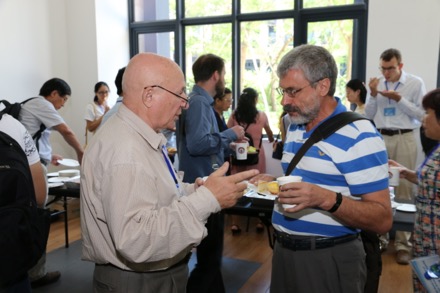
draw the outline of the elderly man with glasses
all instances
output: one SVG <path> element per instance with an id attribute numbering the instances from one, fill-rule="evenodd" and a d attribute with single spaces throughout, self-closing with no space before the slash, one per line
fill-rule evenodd
<path id="1" fill-rule="evenodd" d="M 132 58 L 126 68 L 122 81 L 124 97 L 117 113 L 103 125 L 87 148 L 81 170 L 81 227 L 83 243 L 82 258 L 95 263 L 93 287 L 95 292 L 168 292 L 185 293 L 188 276 L 188 262 L 192 250 L 207 234 L 205 223 L 210 215 L 235 204 L 247 185 L 241 181 L 257 174 L 256 170 L 225 177 L 228 166 L 227 162 L 205 180 L 198 178 L 191 184 L 183 182 L 174 169 L 166 153 L 166 138 L 159 132 L 175 122 L 184 109 L 188 107 L 184 75 L 176 63 L 165 57 L 150 53 L 141 53 Z"/>

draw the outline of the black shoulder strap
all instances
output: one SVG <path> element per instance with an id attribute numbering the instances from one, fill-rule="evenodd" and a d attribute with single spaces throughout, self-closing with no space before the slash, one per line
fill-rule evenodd
<path id="1" fill-rule="evenodd" d="M 38 143 L 40 138 L 41 138 L 42 133 L 46 128 L 46 127 L 42 122 L 39 129 L 32 137 L 32 138 L 35 142 L 38 152 L 39 150 L 39 143 Z M 23 105 L 28 102 L 38 97 L 32 97 L 28 99 L 25 99 L 27 100 L 21 102 L 20 104 Z"/>
<path id="2" fill-rule="evenodd" d="M 352 112 L 345 112 L 338 114 L 319 125 L 313 132 L 310 137 L 301 147 L 292 159 L 289 164 L 285 174 L 287 175 L 290 174 L 303 156 L 312 145 L 328 137 L 339 129 L 348 124 L 355 121 L 363 119 L 368 120 L 366 117 L 360 114 Z"/>

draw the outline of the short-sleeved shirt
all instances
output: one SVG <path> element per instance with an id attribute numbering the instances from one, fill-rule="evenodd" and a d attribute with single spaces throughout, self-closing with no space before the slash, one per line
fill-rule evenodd
<path id="1" fill-rule="evenodd" d="M 42 133 L 41 137 L 38 142 L 38 149 L 41 158 L 46 161 L 51 161 L 52 151 L 50 140 L 51 128 L 58 125 L 65 123 L 64 119 L 60 115 L 51 102 L 40 96 L 23 104 L 19 116 L 19 120 L 26 128 L 32 137 L 40 128 L 41 124 L 44 124 L 46 128 Z"/>
<path id="2" fill-rule="evenodd" d="M 308 182 L 329 190 L 340 193 L 355 200 L 360 200 L 361 195 L 378 191 L 388 188 L 388 158 L 384 141 L 371 122 L 364 120 L 358 120 L 343 127 L 327 138 L 313 145 L 307 152 L 292 172 L 292 175 L 302 176 L 304 182 Z M 328 212 L 317 208 L 308 208 L 295 213 L 285 213 L 281 205 L 277 203 L 274 208 L 272 223 L 276 229 L 291 234 L 309 236 L 317 236 L 334 237 L 357 233 L 358 230 L 348 226 Z M 282 166 L 285 172 L 288 164 L 316 127 L 310 131 L 306 131 L 303 125 L 291 124 L 287 135 L 282 162 Z M 338 98 L 338 105 L 329 118 L 347 110 L 341 103 Z M 320 123 L 325 123 L 326 119 Z"/>
<path id="3" fill-rule="evenodd" d="M 85 120 L 90 121 L 94 121 L 100 117 L 103 116 L 105 112 L 105 108 L 104 108 L 101 106 L 97 105 L 94 103 L 89 103 L 86 107 L 84 118 Z"/>
<path id="4" fill-rule="evenodd" d="M 0 120 L 0 131 L 1 131 L 7 134 L 17 141 L 18 143 L 24 151 L 28 160 L 30 166 L 38 162 L 39 162 L 40 158 L 38 154 L 37 149 L 29 133 L 23 125 L 19 121 L 15 119 L 11 116 L 5 113 Z"/>

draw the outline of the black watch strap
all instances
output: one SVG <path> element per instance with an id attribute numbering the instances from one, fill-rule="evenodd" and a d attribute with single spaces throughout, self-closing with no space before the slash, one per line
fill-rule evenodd
<path id="1" fill-rule="evenodd" d="M 336 201 L 332 208 L 328 210 L 328 212 L 333 213 L 339 208 L 342 202 L 343 196 L 340 192 L 336 193 Z"/>

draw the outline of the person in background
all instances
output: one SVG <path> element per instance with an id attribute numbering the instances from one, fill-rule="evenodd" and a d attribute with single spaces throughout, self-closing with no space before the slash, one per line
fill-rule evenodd
<path id="1" fill-rule="evenodd" d="M 8 114 L 0 115 L 0 131 L 4 132 L 14 139 L 20 145 L 27 157 L 32 177 L 37 205 L 44 206 L 46 198 L 47 188 L 45 176 L 43 168 L 40 162 L 40 158 L 38 154 L 38 151 L 29 133 L 21 123 Z M 32 292 L 28 275 L 26 274 L 25 276 L 21 276 L 14 284 L 10 284 L 7 288 L 0 288 L 0 292 L 13 292 L 28 293 Z M 0 253 L 9 253 L 6 251 L 1 251 Z"/>
<path id="2" fill-rule="evenodd" d="M 364 84 L 361 80 L 357 79 L 351 79 L 346 85 L 346 97 L 349 102 L 356 105 L 354 112 L 364 115 L 365 115 L 365 105 L 367 93 L 367 91 Z"/>
<path id="3" fill-rule="evenodd" d="M 284 143 L 286 138 L 286 135 L 289 129 L 290 124 L 289 114 L 284 111 L 283 111 L 280 116 L 279 121 L 279 126 L 281 137 L 282 142 Z"/>
<path id="4" fill-rule="evenodd" d="M 266 162 L 264 148 L 262 147 L 263 129 L 264 129 L 267 135 L 269 142 L 273 142 L 274 140 L 273 133 L 270 127 L 267 115 L 263 112 L 257 109 L 258 98 L 258 94 L 256 90 L 250 87 L 244 89 L 240 95 L 236 109 L 229 118 L 227 126 L 231 127 L 239 125 L 246 129 L 246 131 L 252 138 L 253 145 L 259 152 L 259 157 L 258 164 L 245 166 L 232 166 L 231 171 L 231 175 L 245 170 L 258 169 L 262 173 L 266 173 Z M 237 222 L 238 216 L 231 216 L 232 221 L 231 230 L 233 234 L 239 233 L 241 230 Z M 257 224 L 257 231 L 262 232 L 264 228 L 263 224 L 261 222 Z"/>
<path id="5" fill-rule="evenodd" d="M 365 252 L 359 236 L 360 229 L 367 229 L 376 233 L 385 233 L 392 227 L 392 213 L 388 185 L 388 166 L 386 149 L 382 138 L 369 120 L 358 120 L 343 127 L 327 138 L 314 144 L 303 157 L 290 175 L 302 176 L 302 182 L 289 183 L 281 186 L 277 201 L 274 206 L 272 222 L 276 239 L 273 255 L 270 293 L 287 292 L 310 293 L 337 292 L 363 293 L 366 279 Z M 334 116 L 347 110 L 339 98 L 334 96 L 338 73 L 334 58 L 325 48 L 312 45 L 301 45 L 291 50 L 280 60 L 277 71 L 283 108 L 288 113 L 292 123 L 287 134 L 283 157 L 281 162 L 284 172 L 292 159 L 317 126 Z M 270 181 L 276 179 L 267 173 L 251 178 L 251 184 L 259 180 Z M 296 205 L 285 209 L 282 204 Z"/>
<path id="6" fill-rule="evenodd" d="M 367 270 L 367 278 L 364 293 L 377 293 L 379 285 L 380 276 L 382 271 L 382 263 L 380 241 L 378 234 L 367 230 L 362 230 L 360 234 L 366 255 L 365 259 Z M 356 105 L 355 112 L 365 116 L 365 106 L 367 91 L 364 83 L 358 79 L 351 79 L 346 85 L 346 99 L 352 104 Z"/>
<path id="7" fill-rule="evenodd" d="M 176 63 L 165 57 L 151 53 L 141 53 L 134 56 L 127 66 L 123 79 L 124 99 L 116 114 L 100 130 L 89 145 L 81 169 L 81 229 L 83 242 L 82 259 L 95 263 L 93 287 L 96 292 L 144 292 L 148 293 L 165 292 L 185 293 L 188 276 L 188 263 L 192 248 L 208 235 L 205 224 L 210 214 L 234 205 L 247 186 L 242 180 L 259 173 L 254 170 L 226 177 L 225 173 L 228 168 L 228 162 L 222 165 L 205 180 L 197 178 L 194 184 L 183 183 L 178 177 L 167 156 L 165 146 L 166 140 L 159 130 L 169 127 L 188 106 L 184 75 Z"/>
<path id="8" fill-rule="evenodd" d="M 57 130 L 65 141 L 73 148 L 76 153 L 78 161 L 81 162 L 84 151 L 77 137 L 73 131 L 66 123 L 57 111 L 65 105 L 71 94 L 71 88 L 64 80 L 57 78 L 52 78 L 44 83 L 40 90 L 38 97 L 23 104 L 19 116 L 19 120 L 33 137 L 39 131 L 43 124 L 45 129 L 36 143 L 42 163 L 46 166 L 50 163 L 56 166 L 59 165 L 58 161 L 64 158 L 57 154 L 52 154 L 52 149 L 50 141 L 51 130 Z"/>
<path id="9" fill-rule="evenodd" d="M 50 139 L 51 131 L 55 130 L 59 132 L 63 138 L 76 152 L 78 161 L 81 163 L 84 150 L 75 134 L 60 115 L 57 110 L 61 109 L 69 98 L 71 94 L 71 88 L 64 80 L 57 78 L 52 78 L 44 83 L 40 90 L 38 97 L 29 101 L 22 105 L 19 116 L 19 120 L 26 128 L 32 137 L 44 126 L 44 130 L 41 134 L 41 137 L 35 141 L 38 150 L 45 174 L 48 172 L 46 166 L 50 163 L 56 166 L 59 165 L 58 161 L 64 158 L 57 154 L 52 154 L 52 149 Z M 56 282 L 60 277 L 61 273 L 57 271 L 46 272 L 46 254 L 44 254 L 39 261 L 29 272 L 32 289 Z"/>
<path id="10" fill-rule="evenodd" d="M 223 93 L 221 92 L 217 93 L 213 98 L 214 100 L 213 109 L 219 130 L 220 132 L 224 131 L 228 129 L 223 113 L 230 109 L 233 102 L 232 92 L 229 88 L 225 88 Z M 224 150 L 224 159 L 230 162 L 231 150 L 232 149 L 228 148 Z M 227 173 L 227 175 L 230 175 L 230 168 Z"/>
<path id="11" fill-rule="evenodd" d="M 213 54 L 204 54 L 197 58 L 192 67 L 195 84 L 190 94 L 189 107 L 179 120 L 177 124 L 177 144 L 179 163 L 179 170 L 184 172 L 184 182 L 192 182 L 198 177 L 208 176 L 224 163 L 224 151 L 229 148 L 230 143 L 244 138 L 244 129 L 239 125 L 220 132 L 212 106 L 214 102 L 213 98 L 216 94 L 224 92 L 225 84 L 225 63 L 223 59 Z M 223 250 L 224 226 L 224 214 L 216 213 L 210 216 L 206 225 L 209 234 L 197 247 L 197 262 L 189 277 L 187 291 L 192 293 L 205 292 L 213 293 L 218 292 L 225 292 L 222 274 L 220 270 Z"/>
<path id="12" fill-rule="evenodd" d="M 165 137 L 167 141 L 166 145 L 168 156 L 173 164 L 174 164 L 175 160 L 175 156 L 177 152 L 176 143 L 176 139 L 175 134 L 176 128 L 174 120 L 173 123 L 165 128 L 161 130 L 161 132 Z"/>
<path id="13" fill-rule="evenodd" d="M 423 151 L 425 155 L 425 157 L 429 155 L 435 146 L 437 146 L 437 144 L 438 142 L 426 136 L 424 126 L 420 127 L 420 138 Z"/>
<path id="14" fill-rule="evenodd" d="M 107 104 L 107 100 L 110 92 L 110 90 L 106 82 L 101 81 L 95 84 L 94 91 L 95 95 L 92 103 L 87 104 L 84 118 L 86 121 L 86 138 L 87 136 L 87 131 L 94 133 L 100 125 L 102 121 L 104 114 L 110 110 L 110 108 Z"/>
<path id="15" fill-rule="evenodd" d="M 399 50 L 391 48 L 384 51 L 380 57 L 380 64 L 379 68 L 383 76 L 371 78 L 369 82 L 370 94 L 367 98 L 365 109 L 365 114 L 368 118 L 373 120 L 378 130 L 382 135 L 386 145 L 389 158 L 398 162 L 414 170 L 417 156 L 417 145 L 414 130 L 420 128 L 420 122 L 423 118 L 424 112 L 421 105 L 422 98 L 426 92 L 425 86 L 422 79 L 403 70 L 402 56 Z M 394 243 L 397 263 L 404 265 L 408 265 L 411 258 L 411 252 L 410 232 L 396 231 Z M 395 200 L 414 200 L 413 189 L 410 183 L 402 179 L 399 186 L 395 188 Z M 381 236 L 381 245 L 385 250 L 388 244 L 388 234 Z"/>
<path id="16" fill-rule="evenodd" d="M 113 115 L 117 112 L 118 109 L 122 102 L 123 98 L 122 80 L 124 72 L 125 72 L 125 67 L 124 67 L 120 69 L 119 69 L 115 79 L 115 85 L 117 89 L 118 98 L 117 99 L 115 104 L 110 110 L 105 113 L 100 125 L 101 126 Z"/>
<path id="17" fill-rule="evenodd" d="M 214 101 L 213 108 L 217 123 L 220 132 L 224 131 L 224 130 L 228 129 L 228 127 L 224 118 L 223 113 L 229 110 L 231 107 L 233 100 L 232 96 L 232 92 L 229 88 L 225 88 L 223 93 L 218 93 L 213 97 Z"/>
<path id="18" fill-rule="evenodd" d="M 420 257 L 439 254 L 440 246 L 440 227 L 438 224 L 440 217 L 440 117 L 440 87 L 429 92 L 424 96 L 422 104 L 426 112 L 423 121 L 426 136 L 431 139 L 437 141 L 437 144 L 421 165 L 417 170 L 408 169 L 403 165 L 393 160 L 388 161 L 390 165 L 400 167 L 400 178 L 403 178 L 414 184 L 418 185 L 415 201 L 416 205 L 416 211 L 413 238 L 413 257 Z M 415 293 L 422 292 L 426 292 L 415 273 L 413 274 L 414 288 Z"/>

